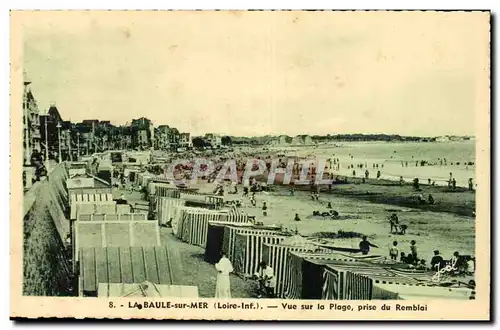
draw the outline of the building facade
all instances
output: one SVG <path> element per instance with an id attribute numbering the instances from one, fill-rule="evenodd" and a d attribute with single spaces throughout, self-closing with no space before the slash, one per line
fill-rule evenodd
<path id="1" fill-rule="evenodd" d="M 31 82 L 25 73 L 24 76 L 23 105 L 22 103 L 23 111 L 23 137 L 24 159 L 24 164 L 31 165 L 31 156 L 36 149 L 39 153 L 41 150 L 41 146 L 40 121 L 38 105 L 31 91 L 30 86 Z"/>
<path id="2" fill-rule="evenodd" d="M 190 134 L 191 133 L 183 132 L 185 133 L 180 133 L 179 138 L 179 147 L 182 148 L 192 148 L 192 140 Z"/>
<path id="3" fill-rule="evenodd" d="M 220 135 L 215 134 L 211 133 L 207 133 L 205 136 L 204 140 L 213 148 L 221 148 L 222 144 L 222 139 Z"/>

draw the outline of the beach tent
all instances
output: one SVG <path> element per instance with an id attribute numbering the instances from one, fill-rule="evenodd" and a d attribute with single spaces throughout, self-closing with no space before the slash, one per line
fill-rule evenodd
<path id="1" fill-rule="evenodd" d="M 71 194 L 70 215 L 70 219 L 75 220 L 78 214 L 111 214 L 116 213 L 116 203 L 113 199 L 112 194 Z"/>
<path id="2" fill-rule="evenodd" d="M 208 227 L 208 221 L 218 221 L 220 218 L 220 212 L 212 210 L 188 207 L 180 207 L 179 212 L 177 226 L 177 237 L 185 242 L 195 245 L 205 247 Z"/>
<path id="3" fill-rule="evenodd" d="M 252 224 L 247 222 L 246 223 L 238 222 L 223 221 L 217 222 L 213 221 L 209 222 L 207 232 L 207 239 L 205 253 L 205 261 L 209 262 L 213 264 L 219 261 L 219 260 L 223 251 L 229 256 L 228 245 L 226 242 L 226 249 L 224 249 L 224 236 L 226 232 L 225 228 L 229 226 L 244 228 L 252 228 Z M 220 219 L 224 219 L 223 215 Z"/>
<path id="4" fill-rule="evenodd" d="M 168 248 L 161 246 L 152 246 L 148 247 L 100 247 L 82 248 L 78 250 L 79 268 L 79 296 L 97 296 L 99 283 L 142 283 L 145 281 L 158 284 L 173 284 L 173 277 Z"/>
<path id="5" fill-rule="evenodd" d="M 185 201 L 177 198 L 163 197 L 156 197 L 156 216 L 159 225 L 165 225 L 172 218 L 172 226 L 174 226 L 174 222 L 177 218 L 177 214 L 179 211 L 179 207 L 183 207 L 185 205 Z"/>
<path id="6" fill-rule="evenodd" d="M 224 213 L 222 215 L 220 220 L 235 223 L 245 223 L 249 222 L 249 217 L 247 213 L 234 205 L 232 205 L 227 209 L 223 209 L 220 211 Z"/>
<path id="7" fill-rule="evenodd" d="M 143 283 L 99 283 L 97 297 L 116 297 L 137 298 L 139 297 L 158 298 L 174 297 L 179 298 L 198 298 L 198 286 L 169 285 L 152 283 L 148 281 L 144 281 Z"/>
<path id="8" fill-rule="evenodd" d="M 116 202 L 112 201 L 113 202 L 78 202 L 74 203 L 71 207 L 71 220 L 75 220 L 78 215 L 87 214 L 116 214 Z"/>
<path id="9" fill-rule="evenodd" d="M 242 233 L 235 233 L 234 240 L 234 255 L 231 261 L 232 261 L 235 273 L 244 276 L 250 277 L 258 271 L 259 264 L 262 260 L 262 247 L 263 243 L 274 244 L 278 244 L 288 236 L 274 232 L 251 231 L 244 234 Z"/>
<path id="10" fill-rule="evenodd" d="M 444 291 L 445 296 L 464 295 L 463 292 L 470 292 L 473 290 L 465 289 L 454 292 L 454 289 L 441 287 L 439 283 L 435 283 L 430 280 L 432 272 L 414 270 L 410 269 L 405 270 L 397 269 L 383 265 L 376 265 L 365 263 L 358 264 L 329 264 L 325 266 L 323 299 L 366 299 L 379 300 L 404 299 L 405 294 L 409 297 L 415 295 L 419 295 L 425 297 L 441 296 Z"/>
<path id="11" fill-rule="evenodd" d="M 324 282 L 324 265 L 336 263 L 334 264 L 362 263 L 353 258 L 335 253 L 308 253 L 292 251 L 288 251 L 287 262 L 284 280 L 284 299 L 321 299 L 323 294 L 322 290 Z"/>
<path id="12" fill-rule="evenodd" d="M 132 213 L 125 213 L 103 214 L 78 214 L 76 220 L 79 221 L 147 221 L 147 213 Z"/>
<path id="13" fill-rule="evenodd" d="M 158 183 L 154 183 L 154 186 L 155 196 L 160 197 L 180 198 L 180 193 L 179 189 L 178 189 L 173 186 L 169 184 Z"/>
<path id="14" fill-rule="evenodd" d="M 153 221 L 146 221 L 142 220 L 136 221 L 131 220 L 125 221 L 120 221 L 75 221 L 73 224 L 73 237 L 72 241 L 73 249 L 73 259 L 76 265 L 79 256 L 77 252 L 83 248 L 125 247 L 144 246 L 160 246 L 161 244 L 158 224 Z"/>
<path id="15" fill-rule="evenodd" d="M 229 224 L 222 222 L 210 222 L 208 225 L 207 234 L 207 238 L 204 257 L 205 261 L 210 262 L 208 263 L 215 264 L 220 260 L 223 250 L 224 228 Z"/>
<path id="16" fill-rule="evenodd" d="M 308 242 L 302 245 L 295 244 L 287 245 L 287 240 L 290 241 L 288 237 L 279 244 L 262 243 L 262 259 L 274 269 L 274 273 L 276 280 L 276 284 L 275 293 L 277 297 L 281 297 L 284 290 L 284 279 L 287 262 L 288 253 L 289 251 L 304 252 L 323 252 L 327 253 L 328 251 Z"/>
<path id="17" fill-rule="evenodd" d="M 176 225 L 175 233 L 177 237 L 184 241 L 194 245 L 205 247 L 207 239 L 209 222 L 227 222 L 234 225 L 236 220 L 239 221 L 243 221 L 240 223 L 246 224 L 246 218 L 239 216 L 228 216 L 228 212 L 190 207 L 187 206 L 183 207 L 178 207 L 179 212 L 177 212 L 177 216 L 175 221 Z"/>
<path id="18" fill-rule="evenodd" d="M 270 227 L 260 226 L 255 226 L 251 224 L 247 223 L 231 223 L 231 225 L 224 227 L 223 249 L 227 254 L 228 257 L 233 263 L 235 259 L 236 247 L 235 240 L 236 242 L 236 234 L 249 235 L 280 235 L 280 231 Z"/>

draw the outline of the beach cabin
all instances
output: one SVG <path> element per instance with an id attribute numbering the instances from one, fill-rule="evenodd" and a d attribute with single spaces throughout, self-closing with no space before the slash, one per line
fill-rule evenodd
<path id="1" fill-rule="evenodd" d="M 79 297 L 100 297 L 121 296 L 132 293 L 135 288 L 144 289 L 148 292 L 152 289 L 158 289 L 157 294 L 172 297 L 196 297 L 198 293 L 197 287 L 192 286 L 179 288 L 167 287 L 160 289 L 158 285 L 171 286 L 174 282 L 174 275 L 172 271 L 171 262 L 168 249 L 162 246 L 138 247 L 99 247 L 81 248 L 78 252 L 80 262 L 78 272 Z"/>
<path id="2" fill-rule="evenodd" d="M 122 247 L 136 247 L 159 246 L 161 245 L 159 229 L 156 222 L 144 220 L 122 220 L 91 220 L 87 221 L 83 220 L 73 222 L 72 231 L 72 243 L 74 267 L 77 267 L 79 256 L 78 252 L 82 249 L 91 248 Z"/>

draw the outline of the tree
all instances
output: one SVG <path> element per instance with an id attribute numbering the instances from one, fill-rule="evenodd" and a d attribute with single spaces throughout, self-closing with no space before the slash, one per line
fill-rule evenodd
<path id="1" fill-rule="evenodd" d="M 222 145 L 226 145 L 230 146 L 232 145 L 232 141 L 231 137 L 227 136 L 223 136 L 221 139 L 221 141 Z"/>
<path id="2" fill-rule="evenodd" d="M 206 144 L 204 140 L 200 137 L 194 137 L 192 140 L 193 147 L 196 148 L 200 148 L 198 149 L 205 147 Z"/>

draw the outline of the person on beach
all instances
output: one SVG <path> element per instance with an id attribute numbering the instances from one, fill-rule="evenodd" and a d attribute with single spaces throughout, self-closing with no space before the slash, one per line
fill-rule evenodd
<path id="1" fill-rule="evenodd" d="M 297 212 L 295 215 L 294 221 L 301 221 L 300 217 L 299 216 Z"/>
<path id="2" fill-rule="evenodd" d="M 400 186 L 403 186 L 405 182 L 404 181 L 403 176 L 400 176 L 400 178 L 399 182 Z"/>
<path id="3" fill-rule="evenodd" d="M 392 246 L 389 250 L 389 253 L 391 260 L 397 261 L 399 253 L 399 251 L 397 247 L 398 243 L 397 241 L 394 241 Z"/>
<path id="4" fill-rule="evenodd" d="M 369 177 L 369 172 L 367 169 L 365 172 L 365 178 L 368 179 Z"/>
<path id="5" fill-rule="evenodd" d="M 328 202 L 327 207 L 328 209 L 332 209 L 332 207 L 331 202 Z"/>
<path id="6" fill-rule="evenodd" d="M 407 257 L 404 252 L 401 252 L 400 255 L 400 262 L 405 263 L 407 262 Z"/>
<path id="7" fill-rule="evenodd" d="M 377 180 L 379 180 L 381 176 L 381 172 L 379 169 L 377 172 Z"/>
<path id="8" fill-rule="evenodd" d="M 362 240 L 359 244 L 359 248 L 361 252 L 363 255 L 367 255 L 369 253 L 370 249 L 370 247 L 373 247 L 378 248 L 378 246 L 369 242 L 367 239 L 367 236 L 363 236 Z"/>
<path id="9" fill-rule="evenodd" d="M 416 259 L 418 258 L 416 242 L 415 240 L 411 240 L 410 245 L 410 249 L 412 256 Z"/>
<path id="10" fill-rule="evenodd" d="M 251 205 L 254 207 L 256 206 L 256 201 L 255 196 L 252 195 L 250 198 Z"/>
<path id="11" fill-rule="evenodd" d="M 267 216 L 267 206 L 266 202 L 263 202 L 262 210 L 263 212 L 263 216 Z"/>
<path id="12" fill-rule="evenodd" d="M 473 179 L 471 178 L 469 178 L 468 183 L 468 187 L 469 191 L 473 191 L 474 190 L 473 187 L 474 189 L 473 184 Z"/>
<path id="13" fill-rule="evenodd" d="M 456 188 L 456 180 L 454 177 L 452 180 L 452 189 L 455 190 Z"/>
<path id="14" fill-rule="evenodd" d="M 352 173 L 353 177 L 357 176 L 356 175 L 356 171 L 354 169 Z"/>
<path id="15" fill-rule="evenodd" d="M 274 271 L 272 267 L 268 265 L 265 261 L 262 261 L 259 266 L 259 270 L 255 275 L 259 282 L 259 288 L 260 294 L 259 292 L 258 298 L 262 298 L 263 294 L 265 294 L 267 298 L 274 298 L 274 292 L 276 285 L 276 280 L 274 276 Z"/>
<path id="16" fill-rule="evenodd" d="M 243 189 L 243 193 L 242 197 L 247 197 L 249 192 L 249 190 L 247 186 L 246 185 Z"/>
<path id="17" fill-rule="evenodd" d="M 454 268 L 458 268 L 458 264 L 460 257 L 460 255 L 458 251 L 455 251 L 451 259 L 450 260 L 450 265 Z"/>
<path id="18" fill-rule="evenodd" d="M 431 193 L 430 195 L 429 193 L 428 198 L 428 203 L 432 205 L 433 203 L 434 205 L 434 199 Z"/>
<path id="19" fill-rule="evenodd" d="M 389 217 L 390 225 L 390 233 L 392 234 L 394 230 L 395 230 L 397 234 L 398 229 L 399 221 L 398 217 L 396 213 L 394 213 Z"/>
<path id="20" fill-rule="evenodd" d="M 434 255 L 431 260 L 431 269 L 437 271 L 442 268 L 444 267 L 444 260 L 442 256 L 440 255 L 440 251 L 438 250 L 434 250 Z"/>
<path id="21" fill-rule="evenodd" d="M 432 179 L 428 178 L 428 183 L 429 187 L 431 184 L 431 180 Z"/>
<path id="22" fill-rule="evenodd" d="M 233 267 L 229 259 L 226 256 L 223 252 L 221 258 L 215 265 L 215 267 L 218 272 L 216 286 L 215 298 L 231 298 L 230 281 L 229 273 L 233 272 Z"/>

